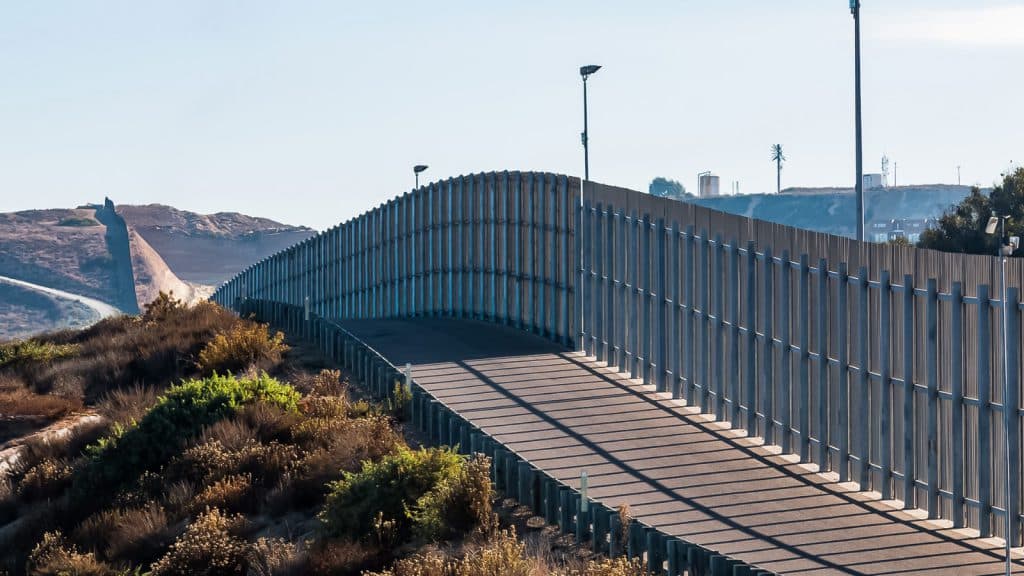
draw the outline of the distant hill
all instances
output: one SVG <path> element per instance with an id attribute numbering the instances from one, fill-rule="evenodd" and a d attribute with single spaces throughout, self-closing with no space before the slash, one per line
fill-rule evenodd
<path id="1" fill-rule="evenodd" d="M 117 206 L 108 202 L 71 209 L 37 210 L 0 214 L 0 275 L 100 300 L 132 314 L 162 291 L 172 291 L 176 297 L 191 301 L 205 298 L 219 285 L 249 264 L 314 234 L 310 228 L 290 226 L 266 219 L 236 213 L 198 214 L 161 205 Z M 0 302 L 0 338 L 26 335 L 38 331 L 80 325 L 91 317 L 68 301 L 8 288 Z"/>
<path id="2" fill-rule="evenodd" d="M 779 194 L 759 194 L 690 199 L 691 202 L 725 212 L 816 231 L 852 237 L 856 233 L 855 222 L 856 203 L 852 188 L 790 188 Z M 865 195 L 865 218 L 868 223 L 903 218 L 920 219 L 939 216 L 948 208 L 958 203 L 970 193 L 970 186 L 936 184 L 894 187 L 867 191 Z"/>
<path id="3" fill-rule="evenodd" d="M 202 215 L 159 204 L 138 206 L 126 205 L 117 208 L 130 226 L 159 254 L 178 277 L 187 282 L 211 286 L 216 286 L 232 277 L 251 263 L 314 235 L 315 231 L 306 227 L 286 225 L 266 218 L 257 218 L 231 212 Z"/>
<path id="4" fill-rule="evenodd" d="M 14 213 L 0 214 L 0 275 L 14 278 L 91 297 L 117 305 L 116 265 L 106 242 L 107 228 L 95 219 L 95 209 L 74 209 L 34 210 Z M 79 222 L 68 226 L 67 222 Z M 82 225 L 86 220 L 90 224 Z"/>

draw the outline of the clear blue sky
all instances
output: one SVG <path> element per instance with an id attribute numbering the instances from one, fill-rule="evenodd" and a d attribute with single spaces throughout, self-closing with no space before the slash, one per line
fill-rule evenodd
<path id="1" fill-rule="evenodd" d="M 682 180 L 692 190 L 696 172 L 709 168 L 721 176 L 723 192 L 737 179 L 744 194 L 775 189 L 769 145 L 782 142 L 789 160 L 782 175 L 784 185 L 852 185 L 852 23 L 847 0 L 579 1 L 288 2 L 158 1 L 69 1 L 7 2 L 0 6 L 0 211 L 76 205 L 110 196 L 119 203 L 164 203 L 202 212 L 235 210 L 324 229 L 412 187 L 412 164 L 429 163 L 428 180 L 486 170 L 521 169 L 582 173 L 580 64 L 596 63 L 605 66 L 591 81 L 592 179 L 643 190 L 656 175 Z M 883 152 L 897 162 L 899 183 L 953 182 L 960 164 L 965 183 L 991 184 L 1012 160 L 1023 163 L 1024 2 L 1001 0 L 863 0 L 865 152 L 867 171 L 877 171 Z"/>

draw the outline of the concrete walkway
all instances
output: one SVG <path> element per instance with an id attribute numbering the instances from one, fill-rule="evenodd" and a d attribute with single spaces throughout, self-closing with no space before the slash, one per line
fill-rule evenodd
<path id="1" fill-rule="evenodd" d="M 591 497 L 611 507 L 629 503 L 634 516 L 671 534 L 781 574 L 837 574 L 894 575 L 930 574 L 997 575 L 1005 572 L 1000 541 L 974 539 L 969 531 L 951 530 L 849 488 L 756 444 L 680 403 L 609 370 L 594 361 L 526 333 L 481 322 L 434 319 L 344 321 L 343 325 L 399 366 L 412 363 L 417 382 L 538 467 L 576 487 L 581 469 L 588 471 Z M 1013 572 L 1024 574 L 1019 558 Z"/>

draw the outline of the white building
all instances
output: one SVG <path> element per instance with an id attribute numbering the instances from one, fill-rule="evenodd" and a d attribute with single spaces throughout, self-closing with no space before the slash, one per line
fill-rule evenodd
<path id="1" fill-rule="evenodd" d="M 883 176 L 879 173 L 863 174 L 863 189 L 868 190 L 885 187 Z"/>

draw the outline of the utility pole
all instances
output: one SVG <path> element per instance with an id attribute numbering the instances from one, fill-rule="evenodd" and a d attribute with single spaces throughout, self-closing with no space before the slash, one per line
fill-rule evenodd
<path id="1" fill-rule="evenodd" d="M 857 210 L 856 240 L 864 241 L 864 216 L 865 212 L 863 192 L 862 126 L 861 111 L 861 68 L 860 45 L 860 0 L 850 0 L 850 8 L 855 22 L 855 129 L 856 151 L 856 181 L 855 185 Z"/>

